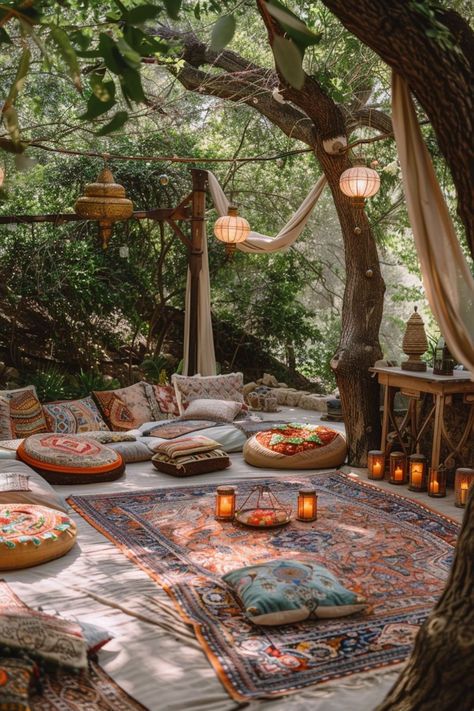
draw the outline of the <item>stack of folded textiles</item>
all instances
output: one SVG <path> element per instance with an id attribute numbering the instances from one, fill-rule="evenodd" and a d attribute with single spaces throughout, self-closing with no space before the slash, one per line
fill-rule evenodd
<path id="1" fill-rule="evenodd" d="M 219 443 L 207 437 L 199 436 L 186 437 L 176 441 L 161 443 L 152 459 L 154 466 L 160 471 L 174 476 L 181 477 L 207 473 L 224 469 L 230 466 L 230 461 L 226 452 L 220 448 Z"/>

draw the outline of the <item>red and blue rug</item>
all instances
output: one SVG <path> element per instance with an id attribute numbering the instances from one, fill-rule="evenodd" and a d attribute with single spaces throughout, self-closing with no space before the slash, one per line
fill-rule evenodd
<path id="1" fill-rule="evenodd" d="M 73 497 L 69 500 L 74 509 L 119 547 L 133 562 L 147 572 L 172 597 L 183 618 L 192 625 L 208 657 L 229 693 L 237 699 L 267 698 L 287 694 L 316 683 L 399 663 L 409 655 L 416 633 L 442 591 L 451 566 L 459 526 L 453 520 L 394 493 L 388 493 L 348 475 L 337 473 L 323 473 L 310 477 L 296 477 L 267 481 L 280 499 L 294 505 L 300 483 L 315 485 L 319 495 L 318 520 L 310 524 L 293 521 L 282 529 L 256 530 L 213 520 L 215 486 L 193 486 L 142 492 Z M 367 612 L 341 619 L 313 621 L 277 628 L 261 628 L 250 625 L 233 597 L 221 582 L 220 575 L 235 568 L 278 557 L 283 558 L 309 558 L 328 567 L 344 585 L 366 596 L 370 605 Z M 236 481 L 239 497 L 245 497 L 256 481 Z"/>

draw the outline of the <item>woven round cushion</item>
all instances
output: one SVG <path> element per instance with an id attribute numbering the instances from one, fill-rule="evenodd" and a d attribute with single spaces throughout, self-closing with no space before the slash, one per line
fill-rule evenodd
<path id="1" fill-rule="evenodd" d="M 122 456 L 117 452 L 95 440 L 81 436 L 46 433 L 30 436 L 20 445 L 17 451 L 18 458 L 25 462 L 37 471 L 49 482 L 59 484 L 80 483 L 90 483 L 114 480 L 122 475 L 124 471 L 124 464 Z"/>
<path id="2" fill-rule="evenodd" d="M 0 570 L 10 570 L 24 568 L 40 564 L 60 557 L 69 551 L 75 543 L 76 537 L 76 525 L 66 514 L 47 507 L 31 504 L 19 504 L 0 504 Z"/>
<path id="3" fill-rule="evenodd" d="M 317 469 L 333 467 L 342 464 L 345 460 L 347 449 L 345 438 L 340 432 L 323 426 L 308 425 L 296 423 L 291 423 L 284 425 L 280 425 L 270 430 L 257 433 L 246 442 L 243 449 L 244 458 L 247 463 L 257 467 L 281 469 Z"/>

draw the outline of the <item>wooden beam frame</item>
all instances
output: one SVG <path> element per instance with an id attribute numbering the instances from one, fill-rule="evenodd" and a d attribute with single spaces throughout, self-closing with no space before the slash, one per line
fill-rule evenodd
<path id="1" fill-rule="evenodd" d="M 168 224 L 174 233 L 178 237 L 188 250 L 188 264 L 191 276 L 190 321 L 188 364 L 188 373 L 192 375 L 197 373 L 198 355 L 198 329 L 199 315 L 198 311 L 199 295 L 199 281 L 202 265 L 203 243 L 206 237 L 205 224 L 205 210 L 207 183 L 207 171 L 198 169 L 191 169 L 193 190 L 177 206 L 170 208 L 154 208 L 150 210 L 133 212 L 131 219 L 141 220 L 147 219 Z M 69 222 L 85 221 L 84 218 L 72 213 L 59 213 L 55 214 L 25 215 L 0 215 L 0 225 L 51 223 L 56 226 Z M 191 232 L 189 238 L 176 222 L 190 222 Z"/>

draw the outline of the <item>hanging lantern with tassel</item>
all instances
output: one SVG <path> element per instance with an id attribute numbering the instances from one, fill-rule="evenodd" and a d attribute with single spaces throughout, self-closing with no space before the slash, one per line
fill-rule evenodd
<path id="1" fill-rule="evenodd" d="M 229 204 L 228 211 L 228 215 L 218 218 L 214 226 L 214 233 L 216 237 L 226 245 L 226 252 L 230 257 L 236 249 L 236 244 L 243 242 L 246 240 L 250 232 L 250 226 L 247 220 L 239 216 L 237 207 Z"/>
<path id="2" fill-rule="evenodd" d="M 110 169 L 105 165 L 98 177 L 96 183 L 86 184 L 84 195 L 77 199 L 74 210 L 79 216 L 89 220 L 97 220 L 99 224 L 99 235 L 102 240 L 102 246 L 106 250 L 111 236 L 114 222 L 129 219 L 133 213 L 133 204 L 131 200 L 126 198 L 125 189 L 122 185 L 115 183 Z"/>

